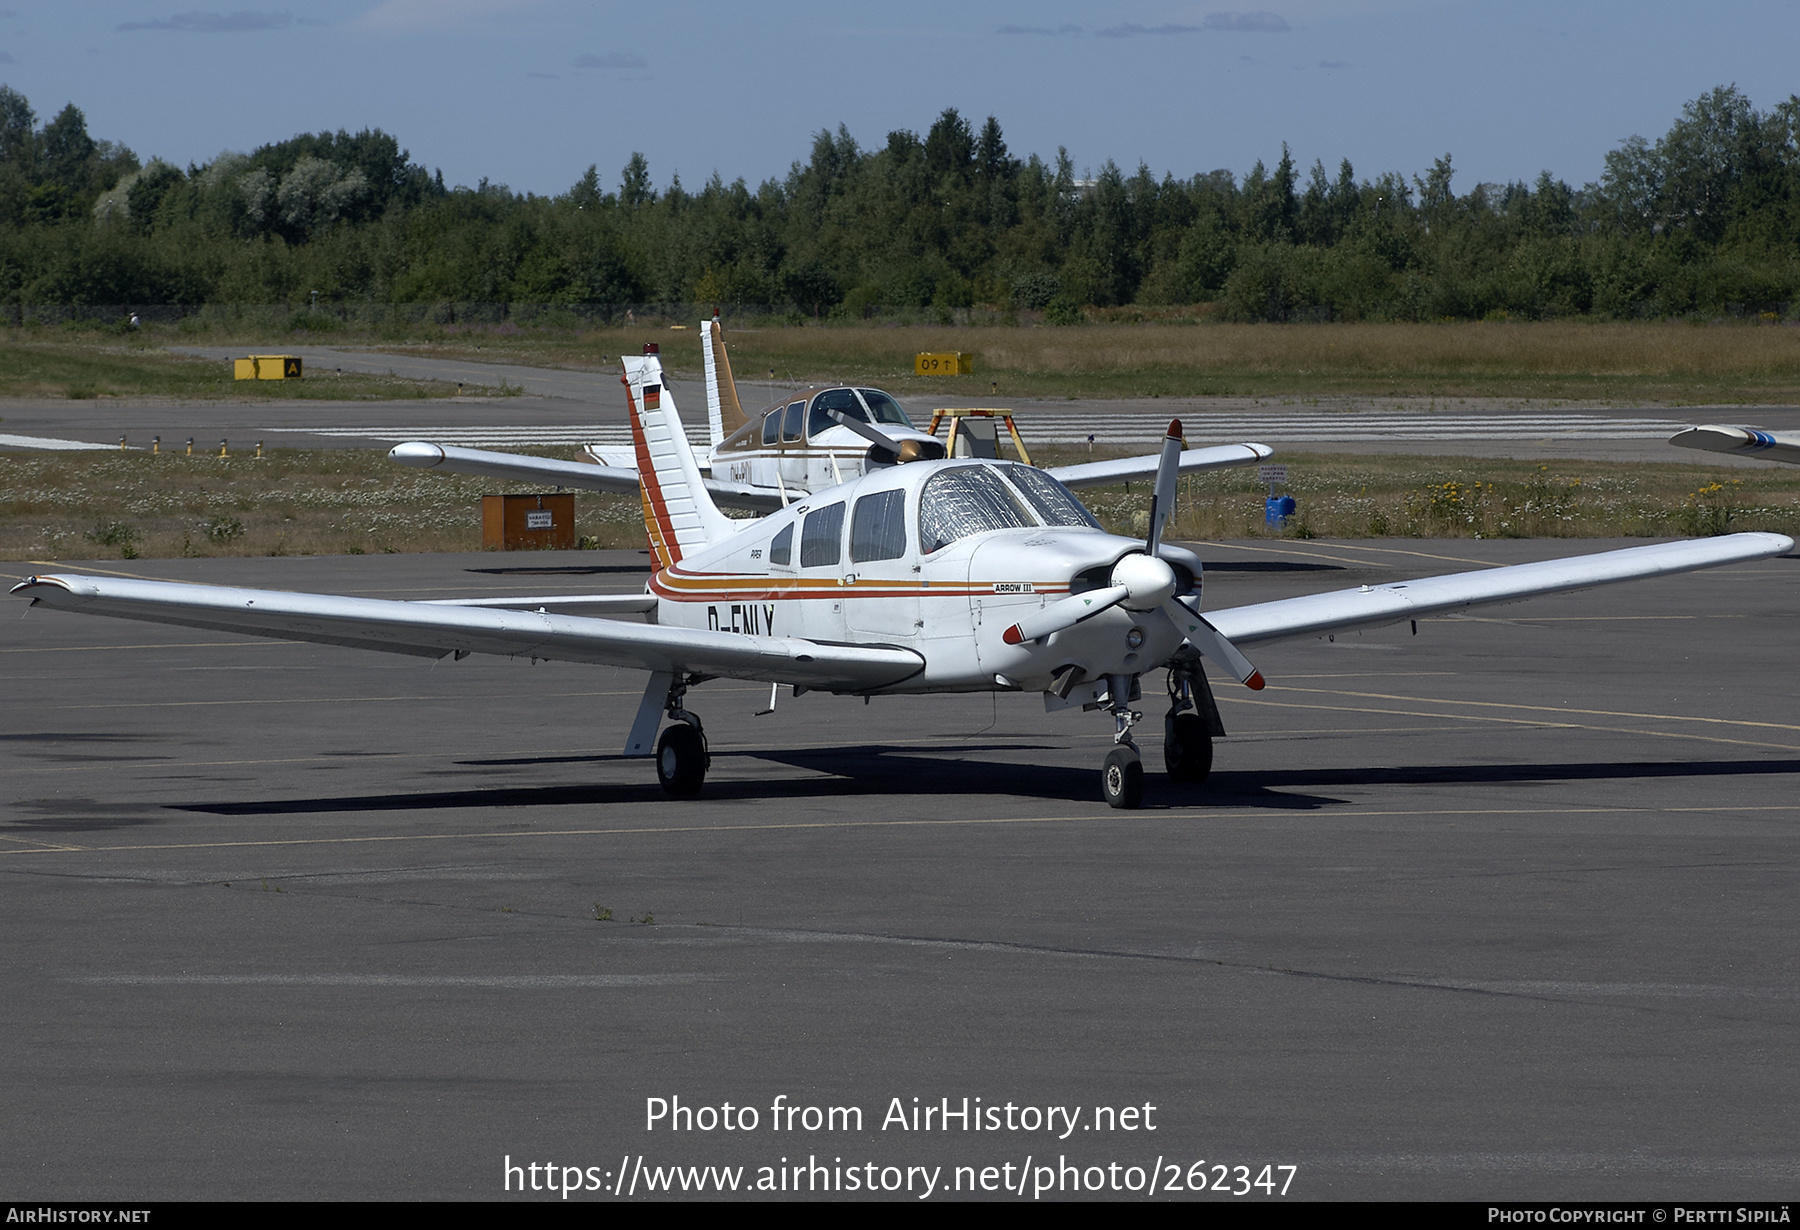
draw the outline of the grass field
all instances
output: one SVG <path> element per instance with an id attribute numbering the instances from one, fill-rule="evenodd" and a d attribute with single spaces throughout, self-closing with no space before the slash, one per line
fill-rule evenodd
<path id="1" fill-rule="evenodd" d="M 393 466 L 379 450 L 273 450 L 261 460 L 126 452 L 0 454 L 0 557 L 15 560 L 478 550 L 481 494 L 533 489 L 475 477 L 423 473 Z M 1285 456 L 1299 512 L 1283 534 L 1290 537 L 1672 536 L 1762 528 L 1800 536 L 1800 467 L 1723 471 L 1685 462 L 1649 465 L 1293 453 Z M 1184 479 L 1174 535 L 1187 540 L 1242 538 L 1264 534 L 1262 489 L 1252 467 Z M 641 512 L 636 498 L 579 493 L 576 531 L 598 547 L 642 546 Z M 1108 527 L 1129 535 L 1143 532 L 1148 492 L 1141 485 L 1083 493 Z M 1076 460 L 1046 450 L 1044 461 Z"/>
<path id="2" fill-rule="evenodd" d="M 57 336 L 48 339 L 32 335 L 41 331 L 11 330 L 0 333 L 0 398 L 66 398 L 74 400 L 117 397 L 254 401 L 300 399 L 342 400 L 416 398 L 453 395 L 456 387 L 450 383 L 413 381 L 373 375 L 329 373 L 311 374 L 300 380 L 235 380 L 228 362 L 168 354 L 152 339 L 134 338 L 128 343 L 92 335 Z"/>
<path id="3" fill-rule="evenodd" d="M 732 361 L 747 402 L 758 403 L 772 372 L 780 385 L 844 379 L 877 384 L 898 394 L 1008 397 L 1399 396 L 1677 404 L 1800 401 L 1800 328 L 1782 324 L 1515 322 L 1509 323 L 1248 325 L 1146 322 L 1060 327 L 842 325 L 748 329 L 727 333 Z M 270 396 L 419 396 L 448 391 L 410 382 L 346 376 L 327 381 L 233 383 L 224 368 L 158 354 L 153 346 L 202 341 L 278 353 L 284 344 L 328 344 L 587 370 L 605 370 L 654 340 L 673 371 L 688 377 L 700 371 L 699 329 L 662 325 L 599 329 L 417 325 L 378 331 L 243 333 L 238 326 L 148 326 L 125 341 L 115 332 L 62 327 L 11 330 L 0 342 L 0 396 L 147 394 L 205 397 Z M 969 376 L 920 378 L 911 373 L 915 352 L 971 351 L 975 370 Z"/>

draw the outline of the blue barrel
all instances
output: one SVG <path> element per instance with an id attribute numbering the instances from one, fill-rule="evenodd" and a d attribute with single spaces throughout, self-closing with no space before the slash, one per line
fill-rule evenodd
<path id="1" fill-rule="evenodd" d="M 1284 527 L 1287 521 L 1296 511 L 1296 501 L 1292 496 L 1268 497 L 1265 502 L 1265 521 L 1270 526 L 1278 528 Z"/>

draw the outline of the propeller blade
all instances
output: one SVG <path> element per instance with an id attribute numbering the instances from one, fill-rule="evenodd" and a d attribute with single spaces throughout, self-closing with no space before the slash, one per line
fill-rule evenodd
<path id="1" fill-rule="evenodd" d="M 1153 556 L 1157 553 L 1165 526 L 1174 509 L 1179 471 L 1179 457 L 1182 451 L 1182 426 L 1179 419 L 1172 419 L 1169 425 L 1163 444 L 1156 475 L 1149 518 L 1149 530 L 1146 543 L 1146 553 Z"/>
<path id="2" fill-rule="evenodd" d="M 1252 690 L 1262 690 L 1266 684 L 1259 671 L 1235 646 L 1200 615 L 1179 601 L 1169 600 L 1162 609 L 1189 641 L 1205 656 L 1234 675 L 1239 681 Z"/>
<path id="3" fill-rule="evenodd" d="M 1035 612 L 1006 629 L 1001 637 L 1006 644 L 1014 645 L 1043 638 L 1072 626 L 1113 607 L 1129 595 L 1130 591 L 1125 585 L 1117 585 L 1072 596 Z"/>
<path id="4" fill-rule="evenodd" d="M 849 416 L 837 409 L 829 409 L 825 413 L 840 425 L 846 427 L 879 447 L 884 448 L 899 456 L 903 443 L 887 435 L 867 422 Z"/>

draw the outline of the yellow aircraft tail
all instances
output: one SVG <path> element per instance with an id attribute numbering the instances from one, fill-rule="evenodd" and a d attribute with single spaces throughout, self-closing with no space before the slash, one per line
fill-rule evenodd
<path id="1" fill-rule="evenodd" d="M 720 320 L 716 317 L 702 324 L 702 335 L 708 403 L 709 425 L 711 446 L 715 451 L 723 440 L 743 427 L 749 421 L 739 402 L 723 338 Z"/>

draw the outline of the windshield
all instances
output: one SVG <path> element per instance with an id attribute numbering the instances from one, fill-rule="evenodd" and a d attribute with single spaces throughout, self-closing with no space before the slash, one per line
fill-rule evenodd
<path id="1" fill-rule="evenodd" d="M 1101 529 L 1100 524 L 1069 489 L 1049 474 L 1030 466 L 1008 463 L 1000 468 L 1008 480 L 1022 492 L 1041 520 L 1048 525 L 1062 527 L 1086 527 Z"/>
<path id="2" fill-rule="evenodd" d="M 857 390 L 873 415 L 875 424 L 885 424 L 917 429 L 899 403 L 885 393 L 878 390 L 864 388 Z"/>
<path id="3" fill-rule="evenodd" d="M 986 466 L 972 465 L 942 470 L 927 481 L 922 490 L 919 513 L 920 551 L 928 554 L 972 534 L 1001 529 L 1032 527 L 1037 524 L 1018 496 Z"/>

